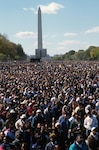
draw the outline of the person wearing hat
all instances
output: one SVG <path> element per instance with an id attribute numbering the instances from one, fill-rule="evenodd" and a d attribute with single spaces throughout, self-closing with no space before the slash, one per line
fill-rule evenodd
<path id="1" fill-rule="evenodd" d="M 22 100 L 24 101 L 20 102 L 20 111 L 21 113 L 25 113 L 26 109 L 27 101 L 26 100 Z"/>
<path id="2" fill-rule="evenodd" d="M 33 105 L 31 101 L 28 105 L 27 110 L 28 117 L 30 117 L 32 115 L 33 107 Z"/>
<path id="3" fill-rule="evenodd" d="M 36 112 L 35 116 L 33 116 L 31 123 L 31 127 L 33 128 L 37 128 L 37 124 L 40 123 L 40 124 L 44 124 L 44 117 L 41 110 L 39 108 Z"/>
<path id="4" fill-rule="evenodd" d="M 58 146 L 55 140 L 56 138 L 56 137 L 55 133 L 51 133 L 49 136 L 49 142 L 46 144 L 45 149 L 46 150 L 53 150 L 57 149 L 58 150 Z"/>
<path id="5" fill-rule="evenodd" d="M 99 133 L 97 132 L 97 128 L 95 127 L 94 126 L 91 130 L 90 134 L 87 139 L 87 145 L 88 143 L 89 150 L 99 150 Z"/>
<path id="6" fill-rule="evenodd" d="M 10 120 L 13 121 L 14 124 L 17 118 L 17 112 L 13 109 L 11 109 L 10 112 L 9 116 L 10 114 Z"/>
<path id="7" fill-rule="evenodd" d="M 22 114 L 19 119 L 15 122 L 15 126 L 17 130 L 18 129 L 21 130 L 21 126 L 22 128 L 25 124 L 26 115 L 24 114 Z"/>
<path id="8" fill-rule="evenodd" d="M 60 128 L 60 124 L 61 123 L 57 122 L 55 124 L 55 132 L 57 144 L 60 150 L 62 150 L 66 149 L 65 141 L 64 134 L 63 130 Z"/>

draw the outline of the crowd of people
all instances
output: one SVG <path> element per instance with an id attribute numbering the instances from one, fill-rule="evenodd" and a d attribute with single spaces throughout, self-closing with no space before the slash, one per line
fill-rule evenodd
<path id="1" fill-rule="evenodd" d="M 25 62 L 21 62 L 1 63 L 0 66 L 0 150 L 99 150 L 99 62 L 80 61 L 43 61 L 34 63 Z"/>

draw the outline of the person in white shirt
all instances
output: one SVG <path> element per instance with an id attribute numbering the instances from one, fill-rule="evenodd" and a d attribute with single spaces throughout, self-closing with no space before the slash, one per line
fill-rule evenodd
<path id="1" fill-rule="evenodd" d="M 19 129 L 19 131 L 24 124 L 25 126 L 25 122 L 26 116 L 27 115 L 23 114 L 20 116 L 20 120 L 19 118 L 15 123 L 16 130 L 17 129 Z"/>
<path id="2" fill-rule="evenodd" d="M 86 130 L 86 137 L 88 137 L 92 128 L 94 127 L 98 127 L 98 121 L 96 117 L 97 116 L 92 115 L 91 111 L 90 110 L 87 114 L 87 115 L 84 120 L 84 126 Z"/>

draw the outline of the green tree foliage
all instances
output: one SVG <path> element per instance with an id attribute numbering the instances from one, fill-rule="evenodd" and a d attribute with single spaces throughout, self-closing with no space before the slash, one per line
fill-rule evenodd
<path id="1" fill-rule="evenodd" d="M 2 61 L 6 61 L 6 55 L 5 55 L 2 53 L 0 53 L 0 60 Z"/>
<path id="2" fill-rule="evenodd" d="M 5 35 L 1 35 L 0 33 L 0 61 L 15 60 L 17 60 L 26 59 L 26 55 L 23 50 L 22 46 L 20 44 L 16 44 L 8 40 L 6 36 Z"/>
<path id="3" fill-rule="evenodd" d="M 90 50 L 90 59 L 93 60 L 99 60 L 99 47 L 97 47 Z"/>
<path id="4" fill-rule="evenodd" d="M 75 52 L 76 51 L 72 50 L 66 53 L 60 57 L 61 56 L 58 56 L 58 60 L 60 59 L 67 60 L 99 60 L 99 47 L 91 46 L 87 49 L 85 50 L 79 50 Z M 56 60 L 57 58 L 57 57 L 55 57 Z M 54 59 L 54 57 L 52 58 Z"/>
<path id="5" fill-rule="evenodd" d="M 80 50 L 76 53 L 76 57 L 75 58 L 79 60 L 83 60 L 84 58 L 84 52 L 85 54 L 84 50 Z"/>
<path id="6" fill-rule="evenodd" d="M 69 51 L 70 56 L 71 55 L 74 55 L 76 53 L 74 52 L 76 51 L 73 50 Z"/>

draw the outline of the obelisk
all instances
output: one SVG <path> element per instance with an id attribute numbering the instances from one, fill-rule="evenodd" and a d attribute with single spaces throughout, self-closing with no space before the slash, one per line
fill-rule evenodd
<path id="1" fill-rule="evenodd" d="M 47 56 L 47 49 L 43 49 L 42 38 L 42 23 L 41 10 L 39 6 L 38 11 L 38 47 L 35 51 L 36 58 L 42 58 Z"/>
<path id="2" fill-rule="evenodd" d="M 39 6 L 38 13 L 38 49 L 42 49 L 42 23 L 41 14 L 41 10 Z"/>

